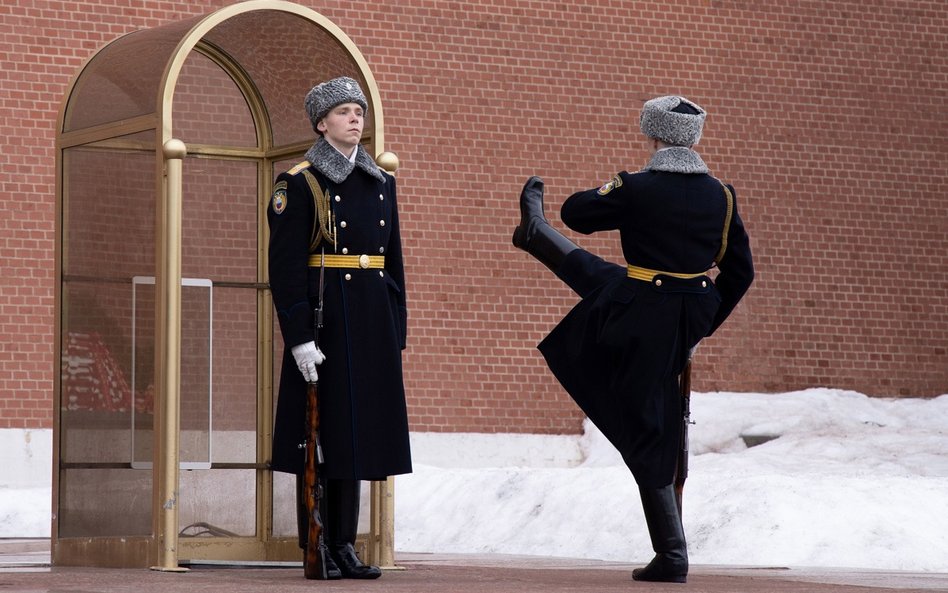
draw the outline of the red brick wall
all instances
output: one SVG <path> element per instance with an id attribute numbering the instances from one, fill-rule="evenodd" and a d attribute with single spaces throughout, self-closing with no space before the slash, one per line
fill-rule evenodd
<path id="1" fill-rule="evenodd" d="M 547 213 L 559 228 L 558 207 L 573 190 L 598 186 L 621 169 L 638 170 L 648 157 L 635 125 L 642 100 L 661 94 L 684 93 L 710 111 L 700 150 L 715 174 L 734 184 L 755 251 L 759 279 L 728 324 L 698 350 L 694 380 L 695 390 L 783 391 L 813 386 L 845 388 L 883 397 L 948 393 L 948 288 L 944 258 L 948 245 L 944 159 L 948 154 L 948 119 L 944 115 L 948 84 L 948 5 L 938 1 L 817 2 L 588 2 L 398 2 L 355 5 L 341 1 L 303 3 L 330 18 L 356 42 L 374 72 L 385 106 L 387 148 L 400 155 L 399 196 L 408 270 L 410 323 L 405 375 L 414 430 L 561 432 L 578 430 L 580 415 L 547 371 L 534 347 L 575 300 L 545 268 L 510 245 L 520 187 L 529 174 L 543 175 L 548 187 Z M 0 17 L 0 241 L 4 247 L 0 273 L 0 427 L 51 427 L 53 374 L 59 366 L 52 351 L 54 312 L 55 122 L 65 88 L 85 59 L 123 33 L 211 11 L 227 2 L 136 0 L 37 2 L 5 8 Z M 618 260 L 617 236 L 576 237 L 579 244 Z"/>

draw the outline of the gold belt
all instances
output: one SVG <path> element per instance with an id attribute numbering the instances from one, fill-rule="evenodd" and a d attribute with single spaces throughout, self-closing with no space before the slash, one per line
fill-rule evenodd
<path id="1" fill-rule="evenodd" d="M 651 282 L 656 276 L 661 275 L 682 279 L 692 279 L 701 277 L 706 275 L 706 273 L 689 274 L 666 272 L 629 265 L 627 267 L 627 276 L 630 278 Z M 655 282 L 660 284 L 660 279 Z"/>
<path id="2" fill-rule="evenodd" d="M 325 266 L 328 268 L 340 268 L 367 269 L 371 268 L 380 269 L 384 268 L 385 262 L 385 256 L 379 255 L 372 256 L 364 254 L 360 255 L 344 255 L 328 254 L 324 256 L 325 258 Z M 322 255 L 318 254 L 310 254 L 308 263 L 309 267 L 320 267 Z"/>

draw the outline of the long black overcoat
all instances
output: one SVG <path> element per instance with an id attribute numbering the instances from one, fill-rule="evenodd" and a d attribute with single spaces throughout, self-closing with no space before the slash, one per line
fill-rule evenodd
<path id="1" fill-rule="evenodd" d="M 336 235 L 336 246 L 326 245 L 326 254 L 385 256 L 384 269 L 325 268 L 324 288 L 324 325 L 319 334 L 319 346 L 327 359 L 319 366 L 320 438 L 325 460 L 319 471 L 325 478 L 376 480 L 411 471 L 408 425 L 402 373 L 401 350 L 405 348 L 407 323 L 404 273 L 394 177 L 384 174 L 384 184 L 357 166 L 342 183 L 331 183 L 312 166 L 308 167 L 324 192 L 328 188 Z M 275 422 L 271 467 L 278 472 L 302 473 L 305 453 L 298 445 L 304 441 L 306 383 L 290 351 L 293 346 L 313 340 L 313 313 L 318 294 L 319 266 L 310 266 L 311 242 L 314 236 L 314 198 L 302 173 L 305 163 L 278 176 L 268 212 L 270 231 L 269 258 L 270 286 L 285 346 Z"/>
<path id="2" fill-rule="evenodd" d="M 726 248 L 714 283 L 709 276 L 687 281 L 660 275 L 660 282 L 627 278 L 626 267 L 605 261 L 580 248 L 569 254 L 556 273 L 583 298 L 538 346 L 552 371 L 570 395 L 619 451 L 641 487 L 661 487 L 672 482 L 681 430 L 681 407 L 677 381 L 691 348 L 721 325 L 751 284 L 753 271 L 749 241 L 735 203 L 726 234 Z M 711 268 L 724 240 L 727 204 L 722 184 L 711 175 L 645 171 L 633 174 L 623 172 L 601 188 L 575 193 L 562 205 L 561 218 L 568 227 L 584 234 L 618 229 L 626 263 L 652 270 L 685 274 L 703 273 Z"/>

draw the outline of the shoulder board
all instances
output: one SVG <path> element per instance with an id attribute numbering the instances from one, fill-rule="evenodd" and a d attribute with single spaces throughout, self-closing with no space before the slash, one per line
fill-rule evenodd
<path id="1" fill-rule="evenodd" d="M 308 161 L 302 161 L 296 165 L 292 168 L 288 170 L 288 175 L 295 175 L 308 168 L 312 164 Z"/>

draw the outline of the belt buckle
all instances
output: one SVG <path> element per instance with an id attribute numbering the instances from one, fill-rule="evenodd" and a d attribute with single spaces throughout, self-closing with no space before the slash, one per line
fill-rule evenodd
<path id="1" fill-rule="evenodd" d="M 366 254 L 361 254 L 358 259 L 360 268 L 365 269 L 369 268 L 370 262 L 370 257 Z"/>

